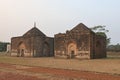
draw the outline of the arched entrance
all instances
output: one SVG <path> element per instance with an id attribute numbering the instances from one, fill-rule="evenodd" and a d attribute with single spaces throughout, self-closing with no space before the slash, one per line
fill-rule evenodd
<path id="1" fill-rule="evenodd" d="M 50 56 L 50 48 L 48 43 L 46 42 L 44 43 L 43 56 Z"/>
<path id="2" fill-rule="evenodd" d="M 25 53 L 25 44 L 22 42 L 20 42 L 18 46 L 18 51 L 17 56 L 20 57 L 24 57 Z"/>
<path id="3" fill-rule="evenodd" d="M 69 58 L 74 58 L 76 54 L 76 44 L 74 43 L 70 43 L 68 46 L 68 52 Z"/>

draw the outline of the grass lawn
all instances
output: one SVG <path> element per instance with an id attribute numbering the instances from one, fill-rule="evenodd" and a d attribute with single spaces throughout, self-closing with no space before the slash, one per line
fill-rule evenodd
<path id="1" fill-rule="evenodd" d="M 86 60 L 70 59 L 55 59 L 54 57 L 36 58 L 29 58 L 17 57 L 13 57 L 1 55 L 0 58 L 0 63 L 8 63 L 18 65 L 34 66 L 48 67 L 53 68 L 69 69 L 76 70 L 89 71 L 100 72 L 105 73 L 116 74 L 120 74 L 120 56 L 119 58 L 117 54 L 117 57 L 113 56 L 113 57 L 109 55 L 110 57 L 103 59 L 98 59 Z"/>

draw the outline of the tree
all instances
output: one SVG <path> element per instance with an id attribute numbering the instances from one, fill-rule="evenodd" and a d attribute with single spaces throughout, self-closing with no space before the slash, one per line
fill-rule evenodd
<path id="1" fill-rule="evenodd" d="M 107 47 L 107 51 L 120 52 L 120 44 L 118 43 L 115 45 L 110 45 Z"/>
<path id="2" fill-rule="evenodd" d="M 95 26 L 91 28 L 90 29 L 95 32 L 104 32 L 105 33 L 110 31 L 105 29 L 107 27 L 105 26 L 97 25 L 99 26 Z"/>
<path id="3" fill-rule="evenodd" d="M 100 35 L 106 37 L 106 41 L 107 47 L 110 43 L 110 39 L 112 38 L 108 38 L 106 34 L 106 33 L 110 31 L 106 29 L 106 26 L 98 25 L 99 26 L 95 26 L 91 28 L 90 29 L 98 35 Z"/>

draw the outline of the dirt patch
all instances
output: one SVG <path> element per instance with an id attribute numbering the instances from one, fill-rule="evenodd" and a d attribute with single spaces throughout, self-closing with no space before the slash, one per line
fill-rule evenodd
<path id="1" fill-rule="evenodd" d="M 35 73 L 45 75 L 45 74 L 49 75 L 49 78 L 47 79 L 45 77 L 45 80 L 118 80 L 120 79 L 120 76 L 118 75 L 114 75 L 102 73 L 90 72 L 81 71 L 77 70 L 73 70 L 59 69 L 51 68 L 37 67 L 33 67 L 25 66 L 15 65 L 3 63 L 0 63 L 0 68 L 8 68 L 22 71 L 26 72 L 30 72 L 34 74 L 37 74 Z M 44 80 L 44 78 L 41 78 L 43 79 L 37 77 L 24 75 L 16 73 L 4 72 L 0 72 L 0 80 Z"/>
<path id="2" fill-rule="evenodd" d="M 7 63 L 12 64 L 19 65 L 23 66 L 21 65 L 31 66 L 46 67 L 52 68 L 65 69 L 78 70 L 87 71 L 100 72 L 105 73 L 116 74 L 120 74 L 120 59 L 107 58 L 103 59 L 98 59 L 86 60 L 70 59 L 56 59 L 52 57 L 38 58 L 32 58 L 16 57 L 0 56 L 0 63 Z M 19 66 L 18 68 L 20 68 Z"/>
<path id="3" fill-rule="evenodd" d="M 39 79 L 35 77 L 23 75 L 19 74 L 15 74 L 8 72 L 1 72 L 0 70 L 0 80 L 46 80 L 44 79 Z"/>
<path id="4" fill-rule="evenodd" d="M 12 65 L 7 63 L 0 63 L 0 67 L 10 68 L 14 68 L 16 67 Z"/>
<path id="5" fill-rule="evenodd" d="M 120 78 L 120 76 L 116 75 L 105 74 L 103 73 L 89 72 L 79 71 L 71 70 L 59 69 L 47 68 L 37 67 L 33 67 L 35 68 L 31 68 L 23 69 L 23 70 L 37 73 L 45 73 L 54 74 L 54 75 L 67 77 L 74 78 L 84 79 L 91 80 L 119 80 Z"/>

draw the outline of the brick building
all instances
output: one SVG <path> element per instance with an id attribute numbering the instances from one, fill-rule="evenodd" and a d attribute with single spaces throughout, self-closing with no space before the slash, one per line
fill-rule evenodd
<path id="1" fill-rule="evenodd" d="M 55 56 L 55 58 L 70 58 L 87 59 L 102 58 L 106 57 L 106 38 L 102 36 L 96 34 L 83 24 L 81 23 L 77 25 L 77 26 L 70 30 L 68 31 L 67 29 L 66 33 L 63 33 L 55 34 L 54 38 L 52 38 L 48 37 L 37 28 L 35 26 L 30 30 L 23 35 L 24 36 L 17 37 L 13 37 L 11 40 L 11 55 L 14 56 L 23 56 L 38 57 L 51 56 Z"/>
<path id="2" fill-rule="evenodd" d="M 25 57 L 23 56 L 27 57 L 25 56 L 30 57 L 36 57 L 49 56 L 53 56 L 54 50 L 53 51 L 54 47 L 53 49 L 54 45 L 54 39 L 50 37 L 48 37 L 42 32 L 34 25 L 34 27 L 23 35 L 24 36 L 17 37 L 13 37 L 11 40 L 11 56 L 18 56 Z"/>
<path id="3" fill-rule="evenodd" d="M 66 33 L 60 33 L 55 35 L 54 40 L 54 53 L 56 58 L 71 58 L 86 59 L 101 58 L 106 57 L 106 38 L 102 36 L 98 35 L 97 35 L 87 27 L 83 24 L 81 23 L 79 24 L 75 27 L 69 31 L 66 31 Z"/>

